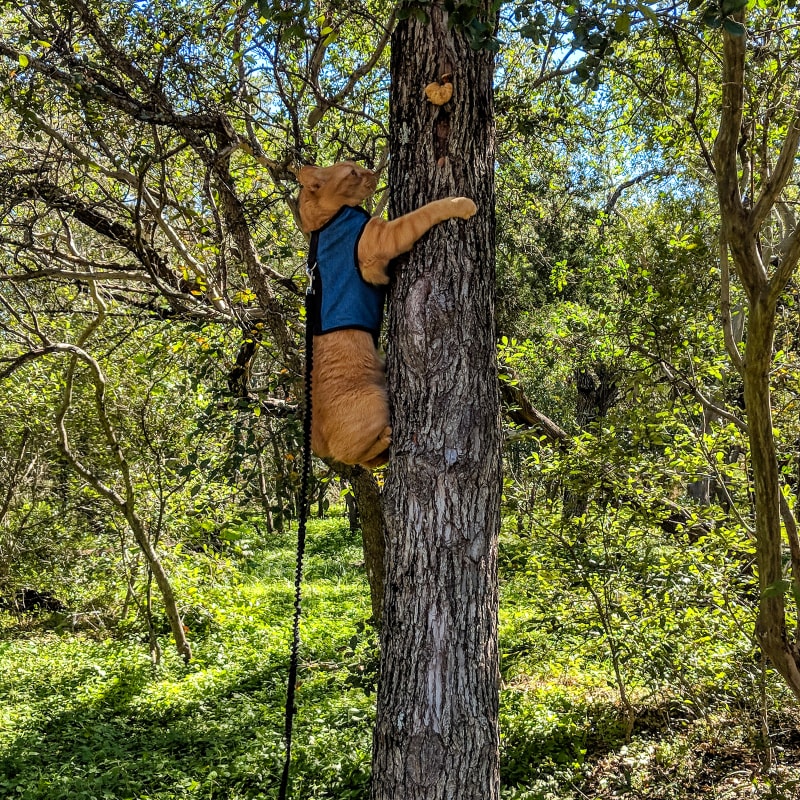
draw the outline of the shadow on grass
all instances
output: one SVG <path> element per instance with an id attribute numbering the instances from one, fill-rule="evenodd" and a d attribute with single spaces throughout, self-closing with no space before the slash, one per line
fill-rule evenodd
<path id="1" fill-rule="evenodd" d="M 768 762 L 767 753 L 759 734 L 761 718 L 759 709 L 732 708 L 717 701 L 712 689 L 687 704 L 672 698 L 640 708 L 629 739 L 623 714 L 616 702 L 579 703 L 563 697 L 550 702 L 520 693 L 508 693 L 502 708 L 505 719 L 502 741 L 501 772 L 503 787 L 521 789 L 526 800 L 554 797 L 554 786 L 564 797 L 599 798 L 617 796 L 655 800 L 711 796 L 771 798 L 775 800 L 800 800 L 800 716 L 795 712 L 775 711 L 771 737 L 773 763 Z M 645 788 L 635 789 L 633 784 L 638 782 Z"/>
<path id="2" fill-rule="evenodd" d="M 101 692 L 85 700 L 69 701 L 65 708 L 43 706 L 41 723 L 24 726 L 0 754 L 0 796 L 33 800 L 109 798 L 273 798 L 283 758 L 281 708 L 286 670 L 271 667 L 208 687 L 195 700 L 171 699 L 168 692 L 159 702 L 148 701 L 145 688 L 153 682 L 146 664 L 142 669 L 113 678 Z"/>

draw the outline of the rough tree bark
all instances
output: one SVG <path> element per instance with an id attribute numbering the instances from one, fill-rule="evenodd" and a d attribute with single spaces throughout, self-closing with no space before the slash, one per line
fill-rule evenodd
<path id="1" fill-rule="evenodd" d="M 469 196 L 478 204 L 478 215 L 467 221 L 449 221 L 431 230 L 406 258 L 399 259 L 389 305 L 387 367 L 392 402 L 393 448 L 384 493 L 386 550 L 381 672 L 373 758 L 372 800 L 491 800 L 499 795 L 498 754 L 497 542 L 501 484 L 501 438 L 494 327 L 494 134 L 492 92 L 493 57 L 489 52 L 471 50 L 462 31 L 448 29 L 446 11 L 436 2 L 430 6 L 430 25 L 411 20 L 399 22 L 392 39 L 390 111 L 390 216 L 396 217 L 430 201 L 450 195 Z M 424 98 L 426 84 L 452 74 L 453 99 L 436 107 Z"/>

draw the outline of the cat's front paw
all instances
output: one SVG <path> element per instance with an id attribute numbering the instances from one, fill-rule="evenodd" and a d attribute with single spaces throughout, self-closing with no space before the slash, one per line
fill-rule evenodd
<path id="1" fill-rule="evenodd" d="M 465 219 L 468 219 L 474 215 L 477 210 L 477 206 L 471 199 L 463 197 L 455 197 L 450 199 L 454 206 L 454 217 Z"/>

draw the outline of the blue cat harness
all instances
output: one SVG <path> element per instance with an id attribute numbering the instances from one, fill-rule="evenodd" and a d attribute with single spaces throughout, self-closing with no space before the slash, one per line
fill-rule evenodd
<path id="1" fill-rule="evenodd" d="M 313 303 L 309 320 L 315 336 L 346 329 L 364 330 L 371 333 L 376 342 L 381 328 L 386 287 L 373 285 L 364 280 L 358 265 L 358 244 L 370 216 L 363 208 L 345 206 L 330 220 L 317 231 L 312 232 L 309 252 L 308 271 L 312 278 Z"/>

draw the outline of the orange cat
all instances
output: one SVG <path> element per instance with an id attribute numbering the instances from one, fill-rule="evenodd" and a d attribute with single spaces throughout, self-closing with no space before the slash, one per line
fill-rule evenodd
<path id="1" fill-rule="evenodd" d="M 312 450 L 319 456 L 373 468 L 387 462 L 391 433 L 383 362 L 375 346 L 382 317 L 383 289 L 389 281 L 387 267 L 390 260 L 412 248 L 415 242 L 436 224 L 452 218 L 469 219 L 477 209 L 469 198 L 453 197 L 435 201 L 390 222 L 369 215 L 358 206 L 376 190 L 377 174 L 348 161 L 325 168 L 306 166 L 297 173 L 300 182 L 299 211 L 304 232 L 313 233 L 312 248 L 316 248 L 317 265 L 314 280 L 317 314 L 306 323 L 315 325 L 312 382 Z"/>

